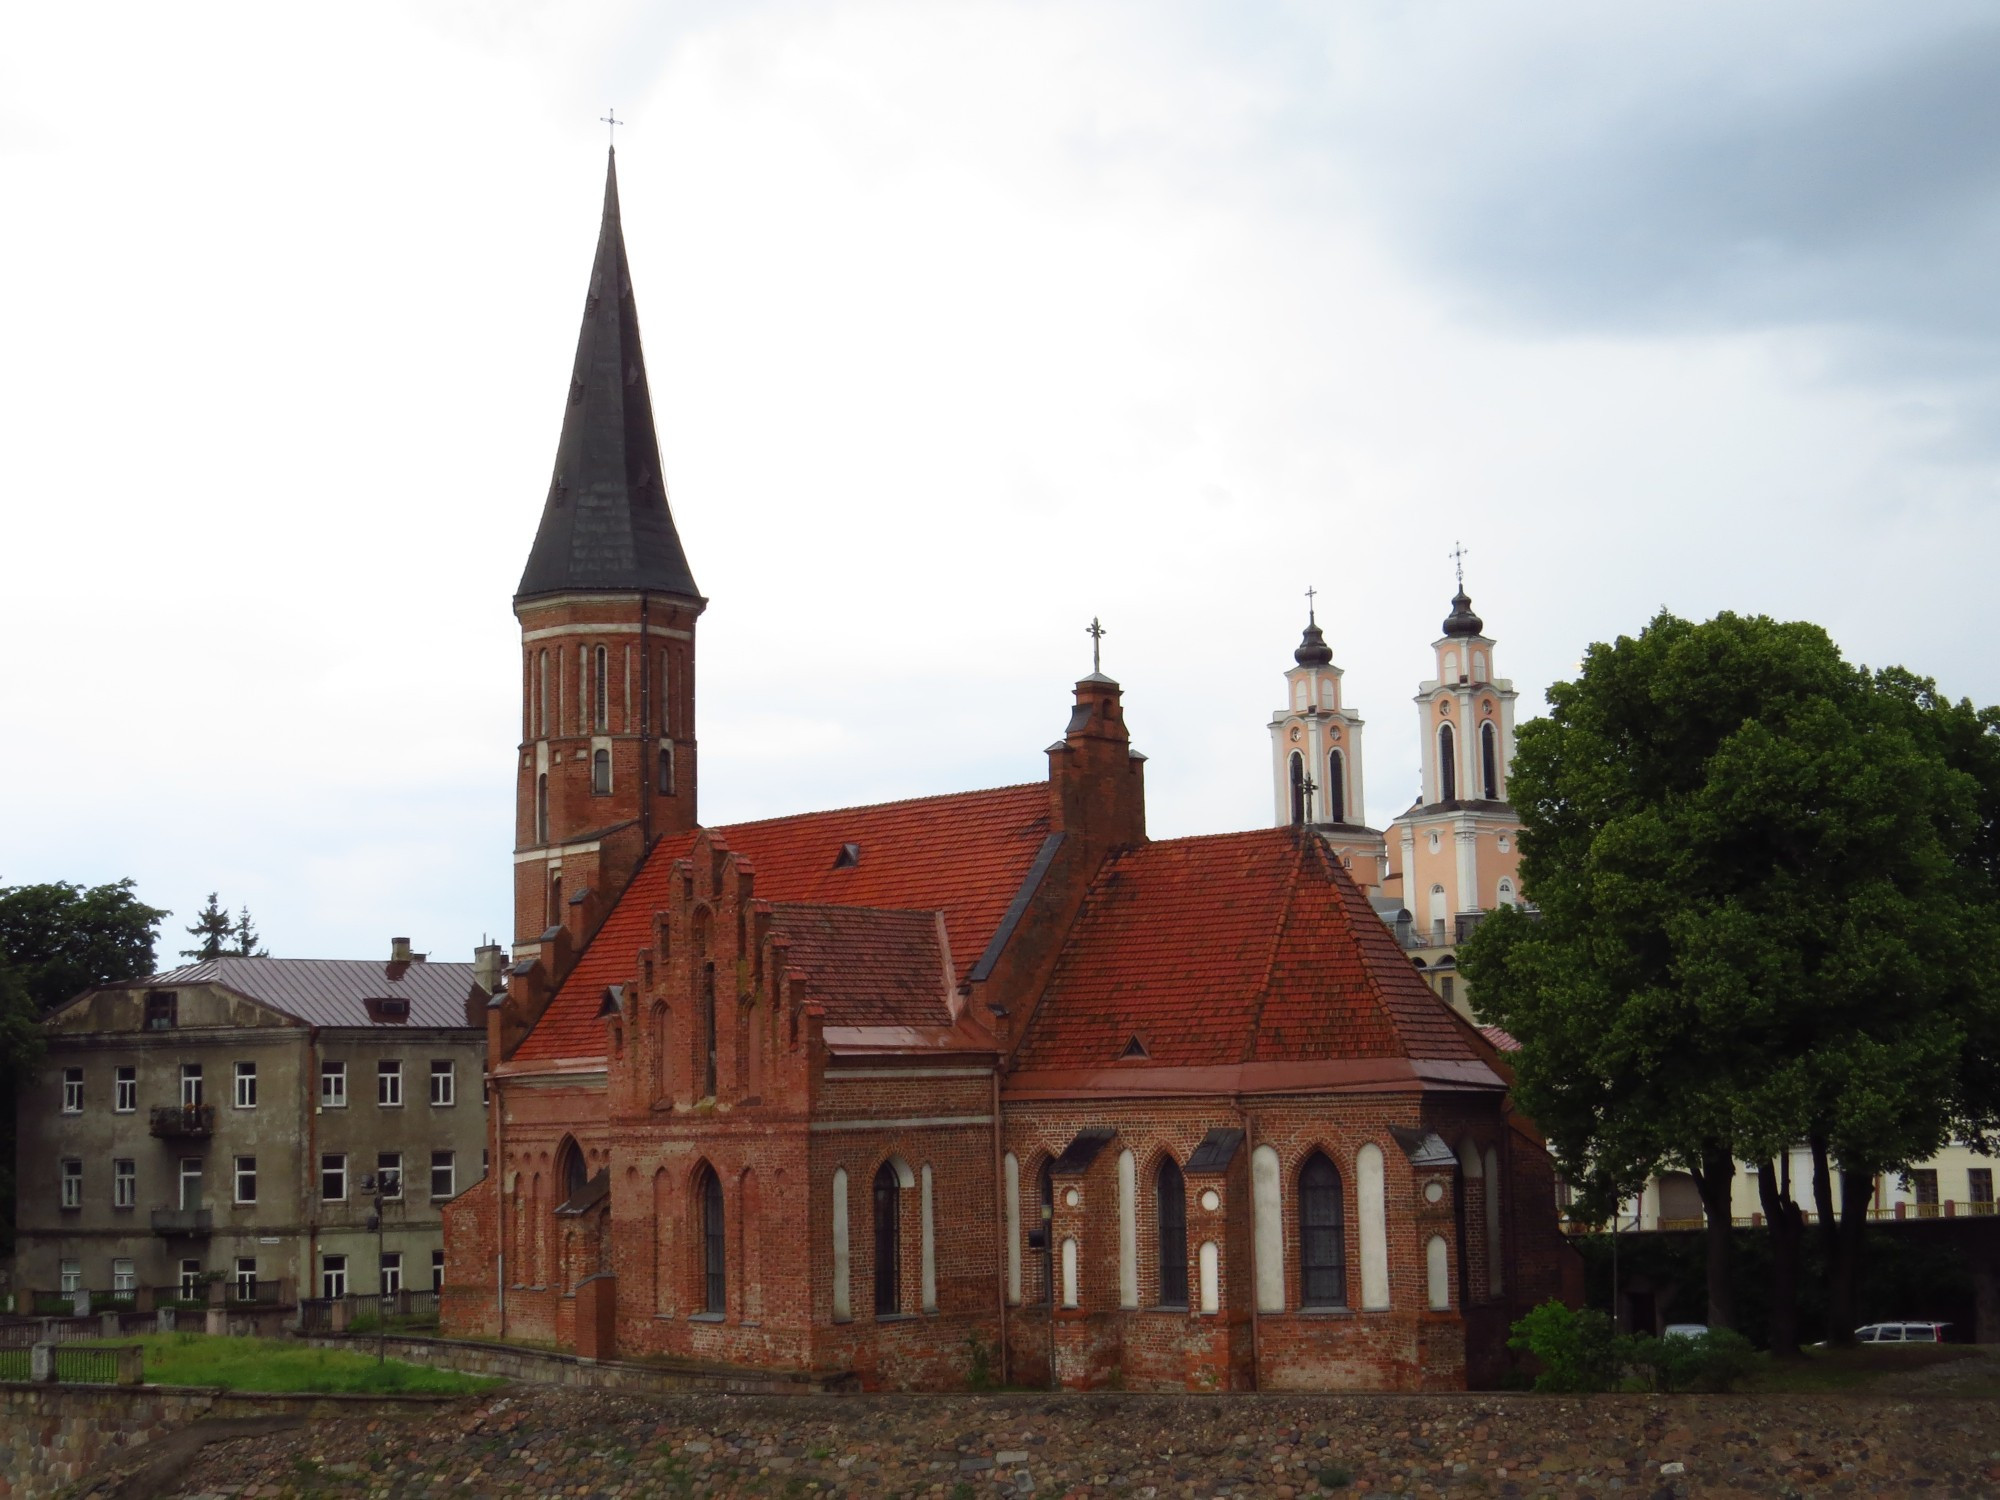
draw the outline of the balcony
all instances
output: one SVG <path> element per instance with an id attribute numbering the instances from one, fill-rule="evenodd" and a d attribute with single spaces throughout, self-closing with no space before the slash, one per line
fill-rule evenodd
<path id="1" fill-rule="evenodd" d="M 215 1119 L 215 1105 L 154 1106 L 150 1113 L 150 1132 L 154 1137 L 164 1139 L 205 1139 L 212 1136 Z"/>
<path id="2" fill-rule="evenodd" d="M 210 1235 L 212 1228 L 212 1212 L 207 1209 L 156 1209 L 151 1212 L 152 1232 L 160 1236 L 204 1238 Z"/>

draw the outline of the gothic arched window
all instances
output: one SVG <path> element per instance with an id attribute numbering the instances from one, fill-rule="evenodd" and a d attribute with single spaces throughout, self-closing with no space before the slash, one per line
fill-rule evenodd
<path id="1" fill-rule="evenodd" d="M 549 812 L 548 779 L 547 773 L 540 773 L 537 778 L 535 819 L 536 823 L 536 842 L 545 844 L 548 840 Z"/>
<path id="2" fill-rule="evenodd" d="M 715 964 L 711 961 L 702 965 L 702 1014 L 704 1057 L 704 1097 L 713 1098 L 717 1095 L 717 1032 Z"/>
<path id="3" fill-rule="evenodd" d="M 669 1008 L 663 1003 L 656 1003 L 652 1010 L 652 1036 L 654 1084 L 654 1096 L 657 1101 L 670 1098 L 672 1091 L 671 1047 L 671 1018 Z"/>
<path id="4" fill-rule="evenodd" d="M 704 1166 L 700 1192 L 701 1203 L 704 1282 L 704 1312 L 719 1315 L 726 1310 L 726 1248 L 723 1191 L 719 1177 L 712 1167 Z"/>
<path id="5" fill-rule="evenodd" d="M 1181 1169 L 1169 1156 L 1161 1162 L 1156 1177 L 1156 1200 L 1159 1246 L 1159 1306 L 1184 1309 L 1188 1304 L 1188 1267 L 1185 1181 Z"/>
<path id="6" fill-rule="evenodd" d="M 548 685 L 548 652 L 543 648 L 538 654 L 535 706 L 536 738 L 546 738 L 548 731 L 547 705 Z"/>
<path id="7" fill-rule="evenodd" d="M 558 1179 L 565 1202 L 579 1194 L 587 1184 L 588 1172 L 586 1159 L 573 1138 L 565 1141 L 559 1156 Z"/>
<path id="8" fill-rule="evenodd" d="M 1345 822 L 1347 808 L 1344 785 L 1344 767 L 1342 751 L 1335 749 L 1328 754 L 1327 777 L 1323 802 L 1326 812 L 1326 820 L 1332 822 Z"/>
<path id="9" fill-rule="evenodd" d="M 1302 1305 L 1306 1307 L 1345 1307 L 1344 1213 L 1339 1172 L 1325 1154 L 1315 1151 L 1305 1162 L 1300 1173 L 1300 1252 Z"/>
<path id="10" fill-rule="evenodd" d="M 608 661 L 606 648 L 601 645 L 594 648 L 592 667 L 593 721 L 596 728 L 601 731 L 608 727 Z"/>
<path id="11" fill-rule="evenodd" d="M 1447 801 L 1457 798 L 1455 739 L 1451 724 L 1445 723 L 1439 726 L 1437 738 L 1439 774 L 1439 799 Z"/>
<path id="12" fill-rule="evenodd" d="M 1289 778 L 1291 815 L 1289 820 L 1295 825 L 1304 824 L 1306 811 L 1304 787 L 1305 767 L 1302 755 L 1294 750 L 1289 757 Z"/>
<path id="13" fill-rule="evenodd" d="M 661 795 L 674 796 L 674 769 L 672 748 L 663 744 L 658 750 L 658 790 Z"/>
<path id="14" fill-rule="evenodd" d="M 878 1317 L 900 1312 L 900 1266 L 899 1262 L 900 1228 L 899 1201 L 900 1180 L 894 1164 L 884 1160 L 873 1179 L 874 1271 L 875 1312 Z"/>
<path id="15" fill-rule="evenodd" d="M 609 750 L 600 748 L 594 751 L 592 759 L 592 791 L 594 795 L 608 795 L 611 790 L 611 756 Z"/>
<path id="16" fill-rule="evenodd" d="M 1501 795 L 1498 771 L 1497 736 L 1493 723 L 1489 721 L 1482 724 L 1480 734 L 1483 795 L 1487 800 L 1499 800 Z"/>
<path id="17" fill-rule="evenodd" d="M 1054 1273 L 1053 1230 L 1052 1224 L 1054 1199 L 1052 1159 L 1045 1159 L 1040 1169 L 1038 1184 L 1039 1221 L 1043 1238 L 1043 1258 L 1042 1299 L 1045 1304 L 1053 1300 Z"/>

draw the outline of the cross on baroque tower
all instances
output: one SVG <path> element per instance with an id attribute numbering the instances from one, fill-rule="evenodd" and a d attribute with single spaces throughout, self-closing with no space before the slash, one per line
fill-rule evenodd
<path id="1" fill-rule="evenodd" d="M 1455 542 L 1454 548 L 1449 555 L 1453 560 L 1455 564 L 1457 583 L 1461 592 L 1463 588 L 1463 565 L 1462 560 L 1466 552 L 1461 543 Z"/>
<path id="2" fill-rule="evenodd" d="M 1316 588 L 1309 586 L 1305 593 L 1309 606 L 1309 623 L 1316 623 L 1314 608 L 1314 602 L 1316 598 Z"/>
<path id="3" fill-rule="evenodd" d="M 610 143 L 615 146 L 615 129 L 620 125 L 626 123 L 615 118 L 615 108 L 608 108 L 606 116 L 600 118 L 601 122 L 607 123 Z"/>
<path id="4" fill-rule="evenodd" d="M 1096 616 L 1085 630 L 1093 639 L 1093 674 L 1101 673 L 1101 639 L 1107 633 Z"/>

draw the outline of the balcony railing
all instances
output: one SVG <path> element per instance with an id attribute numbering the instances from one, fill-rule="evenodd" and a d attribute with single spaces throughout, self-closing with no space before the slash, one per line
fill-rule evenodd
<path id="1" fill-rule="evenodd" d="M 168 1139 L 206 1138 L 213 1134 L 216 1107 L 208 1104 L 154 1106 L 150 1113 L 150 1130 L 154 1137 Z"/>
<path id="2" fill-rule="evenodd" d="M 207 1237 L 212 1231 L 212 1212 L 207 1209 L 158 1209 L 151 1212 L 152 1231 L 157 1235 L 187 1237 Z"/>

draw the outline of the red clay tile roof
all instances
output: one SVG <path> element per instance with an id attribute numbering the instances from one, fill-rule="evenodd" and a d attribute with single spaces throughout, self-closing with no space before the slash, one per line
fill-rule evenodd
<path id="1" fill-rule="evenodd" d="M 1511 1052 L 1520 1050 L 1520 1043 L 1508 1032 L 1499 1026 L 1481 1025 L 1476 1028 L 1495 1048 L 1503 1052 Z"/>
<path id="2" fill-rule="evenodd" d="M 947 1027 L 952 1024 L 944 953 L 936 914 L 926 911 L 881 911 L 856 907 L 780 904 L 773 908 L 772 936 L 789 944 L 787 966 L 807 973 L 806 993 L 824 1007 L 827 1026 Z"/>
<path id="3" fill-rule="evenodd" d="M 716 831 L 725 845 L 752 863 L 757 897 L 780 902 L 943 912 L 956 975 L 962 980 L 999 924 L 1049 830 L 1049 787 L 1045 782 L 728 825 Z M 524 1061 L 598 1057 L 604 1050 L 604 1029 L 598 1013 L 604 988 L 632 980 L 635 954 L 647 943 L 652 912 L 666 904 L 671 866 L 693 846 L 693 833 L 661 838 L 515 1057 Z M 860 849 L 856 864 L 835 868 L 843 843 Z"/>
<path id="4" fill-rule="evenodd" d="M 1110 1068 L 1136 1034 L 1149 1055 L 1123 1067 L 1193 1067 L 1255 1062 L 1394 1057 L 1472 1062 L 1477 1056 L 1442 1003 L 1415 973 L 1393 937 L 1320 839 L 1278 829 L 1150 843 L 1112 857 L 1099 872 L 1016 1059 L 1017 1069 L 1062 1071 Z"/>

